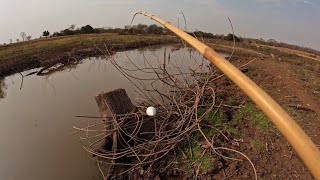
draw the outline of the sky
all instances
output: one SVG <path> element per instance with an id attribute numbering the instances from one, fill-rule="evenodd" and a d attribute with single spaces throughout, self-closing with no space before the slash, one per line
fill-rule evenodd
<path id="1" fill-rule="evenodd" d="M 180 12 L 182 11 L 186 17 L 188 31 L 199 30 L 210 32 L 216 34 L 226 34 L 232 32 L 228 19 L 230 16 L 236 36 L 269 39 L 275 39 L 279 41 L 305 46 L 320 50 L 320 0 L 214 0 L 110 0 L 4 0 L 0 0 L 0 43 L 8 43 L 10 38 L 16 41 L 22 31 L 36 39 L 41 36 L 43 31 L 48 30 L 52 33 L 67 28 L 72 24 L 76 24 L 79 27 L 89 24 L 95 27 L 123 27 L 129 24 L 135 12 L 142 11 L 147 11 L 152 13 L 175 25 L 180 21 L 180 26 L 183 22 L 183 18 Z M 147 24 L 155 23 L 145 17 L 140 16 L 135 19 L 134 24 L 142 23 Z"/>

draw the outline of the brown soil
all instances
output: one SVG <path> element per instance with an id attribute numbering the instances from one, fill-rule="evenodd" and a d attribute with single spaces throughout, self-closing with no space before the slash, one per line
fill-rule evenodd
<path id="1" fill-rule="evenodd" d="M 302 59 L 284 57 L 267 54 L 262 51 L 251 49 L 247 49 L 239 47 L 235 49 L 235 54 L 230 61 L 238 67 L 247 64 L 242 70 L 250 77 L 280 104 L 297 122 L 320 148 L 320 62 L 315 60 L 320 58 L 312 54 L 285 48 L 278 48 L 278 49 L 299 55 Z M 239 135 L 233 139 L 228 147 L 242 152 L 248 156 L 255 165 L 259 179 L 312 179 L 312 176 L 287 142 L 278 132 L 274 127 L 263 129 L 250 121 L 250 117 L 242 119 L 244 120 L 238 125 Z M 67 61 L 71 58 L 75 58 L 79 59 L 90 56 L 99 55 L 100 51 L 83 51 L 86 47 L 80 45 L 71 49 L 62 49 L 59 51 L 49 53 L 45 52 L 22 57 L 18 57 L 10 61 L 0 62 L 0 77 L 5 76 L 28 69 L 45 66 L 49 63 L 56 63 L 60 61 Z M 215 160 L 214 169 L 198 174 L 203 179 L 251 179 L 254 177 L 249 163 L 245 160 L 243 163 L 235 161 L 230 162 L 226 162 L 222 159 Z M 221 93 L 226 97 L 232 97 L 240 102 L 251 102 L 242 91 L 227 78 L 223 77 L 218 82 L 216 91 Z M 160 179 L 173 179 L 180 178 L 189 179 L 194 178 L 194 172 L 181 172 L 177 169 L 161 171 L 163 168 L 160 161 L 157 173 L 148 175 L 149 178 Z M 153 42 L 128 43 L 124 45 L 112 45 L 114 51 L 145 46 L 155 44 L 168 43 L 164 41 L 156 40 Z M 233 48 L 229 46 L 217 46 L 213 47 L 217 50 L 227 52 L 231 52 Z M 136 178 L 146 177 L 145 175 L 141 176 L 139 171 L 131 177 Z M 72 52 L 72 56 L 64 53 L 66 52 Z M 237 155 L 234 155 L 235 158 L 241 158 Z"/>
<path id="2" fill-rule="evenodd" d="M 320 146 L 320 104 L 319 89 L 314 86 L 320 83 L 320 63 L 316 63 L 312 60 L 304 60 L 303 66 L 296 62 L 301 60 L 284 59 L 278 60 L 282 57 L 272 57 L 265 55 L 261 52 L 251 53 L 251 56 L 244 56 L 247 52 L 243 49 L 236 48 L 236 54 L 232 61 L 235 65 L 240 66 L 252 60 L 255 60 L 246 66 L 246 74 L 249 76 L 283 107 L 297 122 L 311 138 L 319 148 Z M 258 127 L 246 119 L 240 126 L 240 138 L 244 141 L 239 143 L 239 147 L 233 147 L 249 156 L 256 166 L 259 178 L 264 179 L 312 179 L 312 176 L 287 142 L 278 132 L 274 127 L 273 130 L 264 130 Z M 248 174 L 252 174 L 251 170 L 242 169 L 240 174 L 240 168 L 239 172 L 232 176 L 232 179 L 236 178 L 240 179 L 249 178 Z M 228 91 L 235 96 L 246 97 L 235 85 L 232 85 L 234 89 Z M 254 140 L 259 141 L 259 148 L 254 145 Z M 226 175 L 233 173 L 232 170 L 220 177 L 227 177 Z M 312 70 L 309 69 L 310 65 L 314 67 Z M 221 49 L 226 47 L 217 47 Z M 300 72 L 303 72 L 302 76 Z"/>
<path id="3" fill-rule="evenodd" d="M 303 57 L 311 59 L 318 61 L 320 61 L 320 56 L 318 55 L 303 51 L 291 49 L 283 47 L 279 47 L 266 45 L 256 45 L 259 46 L 263 46 L 271 48 L 274 48 L 284 52 L 292 53 L 297 55 Z"/>
<path id="4" fill-rule="evenodd" d="M 320 87 L 316 86 L 320 83 L 320 64 L 311 59 L 289 59 L 284 57 L 272 56 L 262 51 L 258 51 L 253 49 L 235 48 L 235 54 L 230 61 L 238 67 L 248 64 L 240 69 L 256 82 L 260 86 L 284 108 L 297 122 L 316 144 L 320 148 Z M 269 128 L 263 128 L 254 123 L 251 119 L 255 117 L 244 117 L 237 127 L 239 131 L 238 135 L 234 136 L 228 136 L 230 140 L 225 146 L 243 153 L 249 157 L 254 164 L 257 171 L 258 179 L 313 179 L 311 174 L 285 139 L 270 122 Z M 152 179 L 254 179 L 254 173 L 248 161 L 238 154 L 228 152 L 227 156 L 243 160 L 242 162 L 236 161 L 229 161 L 217 156 L 213 162 L 213 168 L 205 171 L 197 171 L 197 164 L 194 165 L 194 169 L 188 171 L 180 168 L 166 169 L 167 165 L 173 158 L 167 158 L 158 163 L 158 165 L 154 172 L 143 173 L 139 172 L 133 173 L 130 177 L 133 179 L 147 178 Z M 218 98 L 226 101 L 231 98 L 237 101 L 241 104 L 252 103 L 244 93 L 233 83 L 226 76 L 216 81 L 215 88 Z M 233 47 L 220 45 L 214 47 L 217 51 L 231 52 Z M 222 138 L 218 136 L 215 140 L 219 146 Z M 206 143 L 199 141 L 200 144 Z"/>

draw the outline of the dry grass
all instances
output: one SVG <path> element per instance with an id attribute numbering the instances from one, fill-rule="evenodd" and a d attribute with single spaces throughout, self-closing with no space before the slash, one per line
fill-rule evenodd
<path id="1" fill-rule="evenodd" d="M 60 49 L 71 48 L 79 46 L 96 44 L 105 43 L 119 44 L 130 43 L 140 41 L 149 41 L 162 39 L 164 40 L 168 39 L 172 39 L 172 37 L 164 36 L 148 36 L 126 35 L 120 35 L 112 33 L 105 33 L 103 34 L 80 35 L 57 37 L 45 38 L 24 42 L 16 43 L 5 46 L 0 47 L 0 61 L 5 60 L 9 60 L 16 57 L 21 56 L 28 55 L 45 52 L 55 51 Z"/>
<path id="2" fill-rule="evenodd" d="M 152 45 L 173 43 L 177 42 L 177 38 L 173 36 L 161 35 L 123 35 L 112 33 L 106 33 L 102 34 L 80 35 L 58 37 L 53 37 L 40 39 L 24 42 L 16 43 L 0 47 L 0 77 L 4 77 L 16 73 L 21 72 L 25 70 L 42 67 L 51 66 L 57 63 L 73 61 L 78 61 L 87 57 L 92 57 L 102 55 L 97 49 L 97 47 L 104 49 L 108 49 L 108 51 L 118 51 L 142 47 Z"/>

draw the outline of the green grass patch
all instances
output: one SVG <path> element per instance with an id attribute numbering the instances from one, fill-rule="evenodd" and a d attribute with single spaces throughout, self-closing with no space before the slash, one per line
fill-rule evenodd
<path id="1" fill-rule="evenodd" d="M 233 119 L 232 117 L 233 112 L 227 109 L 222 108 L 213 110 L 205 115 L 206 110 L 207 109 L 199 108 L 198 111 L 198 117 L 202 116 L 204 115 L 203 119 L 202 122 L 203 124 L 218 128 L 220 130 L 223 132 L 228 132 L 233 135 L 237 135 L 239 131 L 237 127 L 237 126 L 239 122 L 238 121 Z M 203 126 L 202 130 L 205 135 L 210 138 L 220 133 L 220 132 L 213 128 Z M 226 101 L 226 104 L 230 106 L 234 106 L 238 104 L 234 99 L 230 99 Z M 192 134 L 194 138 L 199 137 L 201 137 L 201 133 L 200 135 L 199 132 L 193 132 Z"/>
<path id="2" fill-rule="evenodd" d="M 204 108 L 199 108 L 197 113 L 198 117 L 200 117 L 204 116 L 202 122 L 206 123 L 204 124 L 215 125 L 221 125 L 227 122 L 227 117 L 224 111 L 219 109 L 220 110 L 215 110 L 208 112 L 205 116 L 205 114 L 207 110 Z"/>
<path id="3" fill-rule="evenodd" d="M 176 164 L 180 167 L 184 168 L 184 169 L 188 170 L 195 169 L 193 168 L 199 166 L 200 170 L 203 171 L 208 170 L 213 168 L 213 166 L 214 158 L 210 155 L 206 153 L 202 153 L 204 152 L 204 150 L 198 142 L 194 141 L 191 143 L 191 147 L 188 146 L 190 145 L 185 145 L 182 149 L 184 153 L 187 157 L 187 159 L 183 159 L 183 158 L 182 154 L 180 154 L 177 160 Z"/>
<path id="4" fill-rule="evenodd" d="M 239 109 L 234 115 L 234 120 L 239 122 L 244 118 L 248 118 L 249 120 L 260 128 L 264 130 L 267 130 L 271 128 L 271 124 L 268 118 L 252 104 L 250 102 Z"/>
<path id="5" fill-rule="evenodd" d="M 203 119 L 201 123 L 202 130 L 206 137 L 210 139 L 220 133 L 217 129 L 221 131 L 224 132 L 228 131 L 231 135 L 235 136 L 239 135 L 239 126 L 242 121 L 246 118 L 250 120 L 254 124 L 263 130 L 270 130 L 271 125 L 267 117 L 261 112 L 251 103 L 247 103 L 238 110 L 230 110 L 230 108 L 224 108 L 222 107 L 209 112 L 206 114 L 206 109 L 202 108 L 199 108 L 197 113 L 198 117 L 203 116 Z M 191 170 L 200 165 L 200 170 L 207 170 L 213 168 L 214 157 L 208 153 L 204 153 L 204 150 L 198 142 L 203 142 L 204 140 L 201 133 L 197 129 L 190 134 L 190 144 L 185 142 L 180 144 L 183 153 L 179 154 L 176 164 L 183 168 L 187 170 Z M 258 139 L 254 138 L 251 142 L 255 148 L 260 149 L 264 148 L 264 144 Z M 235 105 L 238 103 L 233 99 L 228 99 L 225 104 L 231 105 Z M 218 143 L 223 147 L 226 143 L 222 138 Z M 208 127 L 207 126 L 215 127 L 218 129 Z"/>
<path id="6" fill-rule="evenodd" d="M 258 74 L 256 71 L 254 71 L 249 69 L 248 72 L 244 73 L 251 78 L 253 78 L 259 75 Z"/>
<path id="7" fill-rule="evenodd" d="M 205 115 L 203 114 L 207 111 L 203 108 L 199 108 L 198 113 L 198 117 L 204 115 L 202 122 L 204 124 L 216 127 L 222 131 L 228 132 L 232 135 L 238 135 L 239 131 L 239 125 L 245 118 L 249 119 L 252 123 L 258 127 L 263 130 L 269 130 L 272 126 L 269 120 L 266 115 L 265 115 L 251 103 L 247 103 L 238 110 L 231 110 L 222 108 L 218 110 L 212 111 Z M 212 128 L 203 127 L 203 131 L 206 136 L 211 137 L 219 133 L 218 131 Z M 234 99 L 230 99 L 226 101 L 226 105 L 236 105 L 237 103 Z M 198 132 L 194 132 L 190 135 L 194 138 L 198 139 L 202 135 Z"/>
<path id="8" fill-rule="evenodd" d="M 236 106 L 238 103 L 235 99 L 231 98 L 230 98 L 226 101 L 226 105 L 232 106 Z"/>
<path id="9" fill-rule="evenodd" d="M 256 138 L 255 137 L 252 141 L 252 143 L 255 148 L 260 150 L 264 148 L 264 143 L 258 139 Z"/>

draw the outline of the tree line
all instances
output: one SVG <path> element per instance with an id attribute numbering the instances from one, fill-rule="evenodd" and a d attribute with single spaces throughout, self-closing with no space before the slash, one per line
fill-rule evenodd
<path id="1" fill-rule="evenodd" d="M 127 25 L 122 28 L 105 27 L 103 28 L 94 28 L 90 25 L 87 25 L 77 28 L 75 24 L 71 24 L 68 28 L 55 32 L 51 34 L 48 30 L 43 31 L 41 37 L 48 37 L 65 36 L 81 34 L 107 33 L 113 33 L 133 35 L 142 34 L 168 35 L 175 35 L 171 31 L 161 26 L 155 24 L 147 25 L 143 24 L 133 25 Z M 235 35 L 230 33 L 226 35 L 222 34 L 215 34 L 197 30 L 193 32 L 186 32 L 189 34 L 199 39 L 205 38 L 210 39 L 222 39 L 228 41 L 233 41 L 237 42 L 244 41 L 249 43 L 270 45 L 273 46 L 287 47 L 287 48 L 299 50 L 308 52 L 320 55 L 319 51 L 310 48 L 293 45 L 277 41 L 273 39 L 265 40 L 261 38 L 259 39 L 247 38 L 239 37 Z M 24 32 L 21 32 L 20 35 L 22 41 L 27 41 L 31 40 L 32 36 L 28 35 Z M 9 39 L 9 43 L 11 44 L 13 43 L 13 39 Z M 20 42 L 20 38 L 16 38 L 16 42 Z M 6 43 L 2 44 L 6 46 Z"/>
<path id="2" fill-rule="evenodd" d="M 28 41 L 32 39 L 32 36 L 28 35 L 24 32 L 21 32 L 20 34 L 22 41 Z M 14 43 L 13 39 L 9 39 L 9 44 L 10 44 Z M 20 39 L 18 38 L 17 37 L 16 42 L 20 42 Z M 6 43 L 2 44 L 5 45 L 6 45 Z"/>
<path id="3" fill-rule="evenodd" d="M 143 24 L 133 25 L 127 25 L 122 28 L 105 27 L 103 28 L 94 28 L 90 25 L 87 25 L 80 27 L 77 28 L 75 24 L 71 24 L 68 28 L 58 31 L 52 33 L 47 30 L 43 31 L 43 32 L 40 37 L 50 37 L 65 36 L 83 34 L 106 33 L 113 33 L 133 35 L 142 34 L 168 35 L 174 35 L 172 32 L 165 28 L 161 26 L 159 26 L 155 24 L 147 25 Z M 201 31 L 196 31 L 192 32 L 186 32 L 193 36 L 199 38 L 222 38 L 222 37 L 226 40 L 234 41 L 233 40 L 234 37 L 236 42 L 240 42 L 240 38 L 236 37 L 231 34 L 226 35 L 228 36 L 222 35 L 209 33 Z M 24 32 L 21 32 L 20 34 L 22 41 L 27 41 L 31 40 L 32 36 L 28 35 Z M 11 44 L 13 43 L 13 39 L 9 39 L 9 43 Z M 16 42 L 20 42 L 20 38 L 16 38 Z M 3 44 L 6 45 L 6 43 Z"/>
<path id="4" fill-rule="evenodd" d="M 94 28 L 90 25 L 87 25 L 77 28 L 75 24 L 72 24 L 71 26 L 65 29 L 55 32 L 51 33 L 47 30 L 43 31 L 43 32 L 40 37 L 48 37 L 65 36 L 81 34 L 85 34 L 104 33 L 109 33 L 130 34 L 171 34 L 171 32 L 164 28 L 156 25 L 155 24 L 149 25 L 142 24 L 134 25 L 127 25 L 123 28 L 114 28 L 110 27 L 98 28 Z M 24 32 L 20 32 L 21 40 L 24 41 L 28 41 L 32 39 L 32 36 L 28 35 Z M 9 39 L 9 44 L 13 44 L 13 39 Z M 20 38 L 16 38 L 16 42 L 20 42 Z M 6 46 L 7 43 L 2 44 Z"/>
<path id="5" fill-rule="evenodd" d="M 54 36 L 64 36 L 80 34 L 84 34 L 105 33 L 110 33 L 131 34 L 170 34 L 170 32 L 166 29 L 162 27 L 158 26 L 154 24 L 150 25 L 149 26 L 144 24 L 132 25 L 127 25 L 123 28 L 114 28 L 110 27 L 98 28 L 94 28 L 90 25 L 83 26 L 78 28 L 76 28 L 76 24 L 75 26 L 74 24 L 69 27 L 58 32 L 55 32 L 51 34 L 48 30 L 44 31 L 42 35 L 43 37 Z"/>
<path id="6" fill-rule="evenodd" d="M 165 28 L 157 25 L 155 24 L 147 25 L 143 24 L 133 25 L 127 25 L 123 27 L 125 28 L 114 28 L 110 27 L 98 28 L 94 28 L 90 25 L 83 26 L 79 28 L 76 28 L 76 25 L 72 24 L 69 28 L 67 28 L 58 32 L 55 32 L 51 35 L 49 31 L 44 31 L 42 35 L 42 36 L 46 37 L 51 36 L 64 36 L 80 34 L 84 34 L 105 33 L 111 33 L 128 34 L 132 35 L 139 34 L 146 34 L 167 35 L 174 35 L 172 32 Z M 186 32 L 189 34 L 195 37 L 200 38 L 224 38 L 224 40 L 231 41 L 235 40 L 237 42 L 241 41 L 241 38 L 229 33 L 228 35 L 218 34 L 214 34 L 201 31 L 195 31 L 193 32 Z"/>

